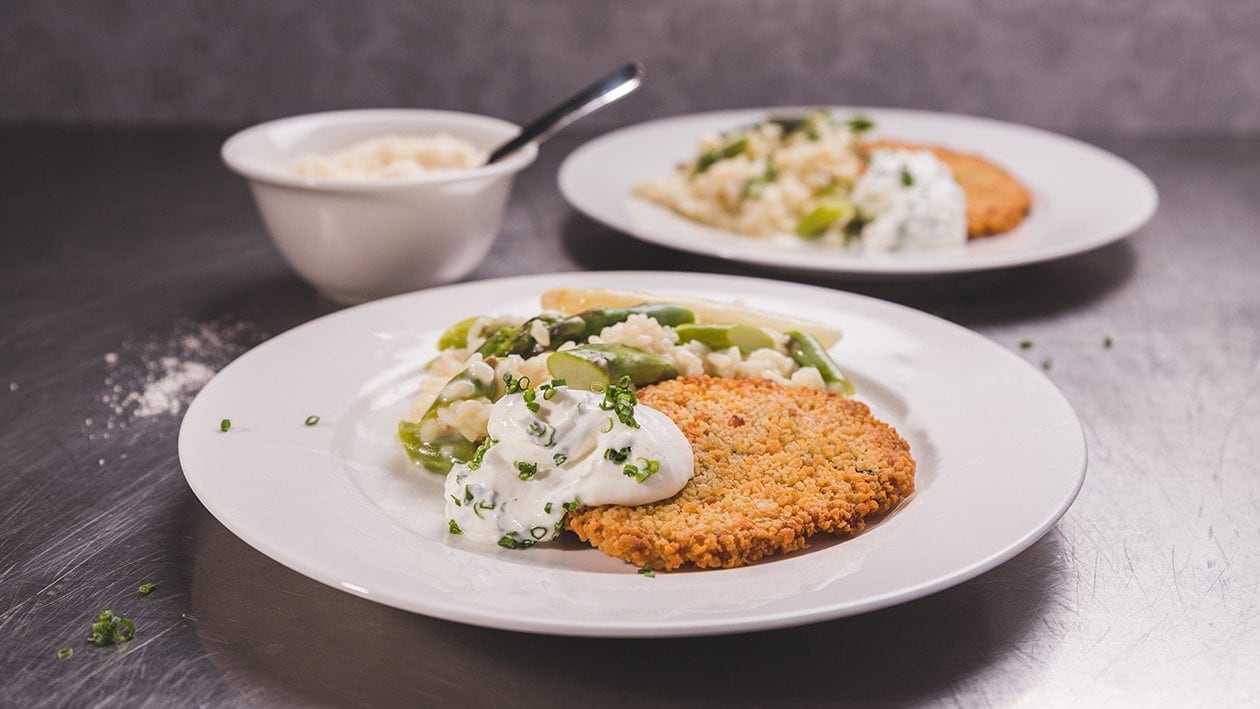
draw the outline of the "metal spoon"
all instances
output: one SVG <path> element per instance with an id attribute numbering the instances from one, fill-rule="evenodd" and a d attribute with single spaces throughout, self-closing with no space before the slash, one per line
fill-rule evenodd
<path id="1" fill-rule="evenodd" d="M 500 146 L 490 153 L 486 164 L 492 164 L 534 140 L 541 142 L 573 122 L 634 91 L 641 83 L 643 74 L 642 67 L 636 63 L 630 63 L 613 72 L 557 106 L 524 127 L 516 137 Z"/>

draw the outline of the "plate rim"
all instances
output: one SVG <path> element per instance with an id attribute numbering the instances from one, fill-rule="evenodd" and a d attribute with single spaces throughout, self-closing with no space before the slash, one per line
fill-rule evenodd
<path id="1" fill-rule="evenodd" d="M 1158 211 L 1160 197 L 1152 178 L 1134 164 L 1116 153 L 1071 136 L 1034 126 L 987 117 L 948 112 L 892 107 L 829 105 L 820 107 L 834 112 L 877 113 L 885 116 L 956 121 L 1022 133 L 1040 140 L 1069 145 L 1121 170 L 1145 200 L 1126 223 L 1081 241 L 1043 247 L 1031 253 L 990 254 L 958 260 L 926 260 L 900 261 L 880 259 L 811 259 L 809 254 L 773 256 L 773 249 L 768 246 L 760 250 L 771 252 L 768 261 L 763 255 L 729 251 L 685 237 L 675 237 L 638 227 L 625 214 L 611 215 L 588 201 L 573 174 L 591 154 L 636 132 L 645 132 L 688 120 L 729 118 L 728 123 L 748 114 L 768 115 L 777 112 L 806 111 L 821 106 L 784 105 L 711 110 L 656 118 L 624 126 L 585 141 L 566 156 L 557 172 L 557 186 L 571 207 L 596 222 L 638 240 L 675 250 L 731 262 L 748 264 L 786 273 L 805 273 L 888 278 L 937 276 L 1007 269 L 1051 261 L 1092 251 L 1129 237 L 1145 226 Z M 676 220 L 681 227 L 712 233 L 721 238 L 733 236 L 753 240 L 757 238 L 689 221 L 662 206 L 644 202 L 644 206 L 659 211 L 665 219 Z"/>
<path id="2" fill-rule="evenodd" d="M 524 285 L 575 277 L 586 279 L 662 277 L 709 281 L 703 288 L 715 285 L 731 291 L 741 282 L 755 282 L 775 288 L 823 291 L 870 305 L 904 311 L 951 329 L 1026 369 L 1071 415 L 1071 438 L 1079 445 L 1080 463 L 1070 492 L 1044 519 L 988 556 L 932 579 L 876 595 L 859 602 L 846 601 L 795 612 L 746 613 L 738 619 L 690 617 L 683 625 L 674 619 L 659 619 L 637 624 L 615 619 L 606 622 L 541 620 L 511 614 L 468 609 L 444 600 L 422 609 L 414 602 L 380 593 L 362 594 L 338 581 L 333 574 L 286 556 L 280 546 L 260 537 L 218 505 L 207 501 L 198 474 L 192 472 L 200 463 L 189 464 L 189 438 L 205 433 L 188 425 L 202 396 L 201 391 L 185 411 L 178 437 L 179 460 L 185 480 L 205 509 L 245 544 L 278 563 L 320 583 L 391 607 L 440 619 L 488 628 L 562 636 L 647 638 L 704 636 L 748 632 L 799 626 L 860 614 L 921 598 L 973 579 L 1020 554 L 1041 538 L 1063 517 L 1081 491 L 1088 468 L 1088 447 L 1083 424 L 1062 391 L 1032 365 L 990 339 L 960 325 L 903 305 L 856 293 L 773 279 L 721 274 L 701 274 L 667 271 L 586 271 L 515 276 L 462 283 L 399 295 L 347 308 L 298 325 L 256 346 L 223 368 L 202 391 L 215 389 L 215 381 L 230 374 L 255 351 L 279 346 L 285 339 L 335 320 L 356 317 L 356 313 L 391 302 L 422 298 L 431 292 Z"/>

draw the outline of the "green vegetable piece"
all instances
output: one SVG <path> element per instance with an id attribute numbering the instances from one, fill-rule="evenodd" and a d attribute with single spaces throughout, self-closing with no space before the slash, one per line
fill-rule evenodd
<path id="1" fill-rule="evenodd" d="M 824 127 L 832 123 L 831 116 L 829 112 L 823 109 L 814 109 L 807 113 L 804 120 L 802 128 L 808 141 L 816 141 L 820 139 L 822 135 Z"/>
<path id="2" fill-rule="evenodd" d="M 316 415 L 311 415 L 306 418 L 304 424 L 306 426 L 313 426 L 319 423 L 320 417 Z"/>
<path id="3" fill-rule="evenodd" d="M 747 151 L 748 147 L 748 138 L 739 138 L 739 139 L 713 149 L 701 155 L 697 160 L 694 166 L 694 173 L 698 174 L 707 171 L 714 163 L 735 157 Z"/>
<path id="4" fill-rule="evenodd" d="M 225 418 L 221 420 L 219 428 L 221 432 L 226 432 L 230 430 L 232 424 L 230 419 Z"/>
<path id="5" fill-rule="evenodd" d="M 799 220 L 795 230 L 796 235 L 810 239 L 821 237 L 832 225 L 838 224 L 842 226 L 853 220 L 856 215 L 856 209 L 851 203 L 827 199 L 819 200 L 816 207 Z"/>
<path id="6" fill-rule="evenodd" d="M 550 331 L 552 348 L 557 347 L 561 343 L 570 341 L 583 342 L 594 335 L 598 335 L 605 327 L 625 321 L 633 314 L 642 314 L 665 326 L 675 326 L 679 324 L 692 323 L 697 319 L 691 310 L 675 305 L 646 303 L 624 308 L 593 308 L 565 318 L 554 324 Z"/>
<path id="7" fill-rule="evenodd" d="M 448 530 L 450 534 L 457 535 L 463 534 L 462 530 L 455 520 L 451 519 L 448 522 Z"/>
<path id="8" fill-rule="evenodd" d="M 678 372 L 673 365 L 658 356 L 620 344 L 590 344 L 551 354 L 547 360 L 547 368 L 554 378 L 564 378 L 571 389 L 590 390 L 592 386 L 604 389 L 626 376 L 634 386 L 641 386 L 676 377 Z"/>
<path id="9" fill-rule="evenodd" d="M 609 448 L 605 450 L 604 457 L 605 459 L 618 464 L 624 463 L 628 458 L 631 452 L 631 447 L 627 446 L 620 449 Z"/>
<path id="10" fill-rule="evenodd" d="M 73 655 L 74 651 L 73 647 L 63 647 L 57 651 L 56 655 L 57 655 L 58 660 L 63 660 L 67 659 Z"/>
<path id="11" fill-rule="evenodd" d="M 514 328 L 504 328 L 491 335 L 477 351 L 485 357 L 495 356 L 500 357 L 512 354 L 527 356 L 538 353 L 544 349 L 534 338 L 532 333 L 535 322 L 541 322 L 547 327 L 550 341 L 547 347 L 554 348 L 567 341 L 582 342 L 599 333 L 604 327 L 624 321 L 632 314 L 642 314 L 656 320 L 663 325 L 670 326 L 684 322 L 694 322 L 695 316 L 690 310 L 671 304 L 642 304 L 625 308 L 594 308 L 575 315 L 564 317 L 549 314 L 539 315 Z"/>
<path id="12" fill-rule="evenodd" d="M 802 367 L 815 367 L 829 387 L 838 390 L 846 396 L 852 396 L 855 392 L 854 386 L 842 372 L 825 348 L 809 333 L 798 331 L 787 332 L 789 337 L 788 350 L 793 359 Z"/>
<path id="13" fill-rule="evenodd" d="M 443 387 L 433 403 L 420 419 L 423 422 L 436 418 L 438 410 L 458 401 L 480 398 L 495 399 L 498 393 L 496 381 L 484 381 L 474 376 L 469 369 L 465 369 L 451 378 Z"/>
<path id="14" fill-rule="evenodd" d="M 156 589 L 157 585 L 156 583 L 150 583 L 141 584 L 138 588 L 139 595 L 144 596 L 148 596 Z"/>
<path id="15" fill-rule="evenodd" d="M 599 405 L 600 410 L 612 411 L 623 424 L 632 428 L 639 428 L 640 426 L 634 416 L 635 408 L 638 402 L 633 386 L 629 376 L 622 376 L 616 384 L 611 384 L 604 388 L 604 399 Z M 608 422 L 608 427 L 604 432 L 610 431 L 612 427 L 611 417 Z"/>
<path id="16" fill-rule="evenodd" d="M 514 532 L 510 532 L 500 538 L 497 543 L 500 546 L 509 549 L 524 549 L 533 546 L 536 542 L 532 539 L 522 539 Z"/>
<path id="17" fill-rule="evenodd" d="M 537 472 L 537 464 L 523 461 L 517 461 L 514 463 L 514 467 L 518 472 L 518 478 L 521 480 L 529 480 L 536 476 Z"/>
<path id="18" fill-rule="evenodd" d="M 767 162 L 766 167 L 760 175 L 749 180 L 744 186 L 742 193 L 744 198 L 758 199 L 762 196 L 767 186 L 772 183 L 777 179 L 777 172 L 772 163 Z"/>
<path id="19" fill-rule="evenodd" d="M 132 620 L 116 615 L 109 610 L 104 610 L 98 616 L 96 620 L 91 626 L 91 633 L 87 638 L 87 643 L 100 647 L 128 642 L 135 637 L 135 625 Z"/>
<path id="20" fill-rule="evenodd" d="M 845 125 L 855 134 L 859 135 L 873 128 L 875 124 L 871 119 L 861 115 L 857 115 L 847 121 Z"/>
<path id="21" fill-rule="evenodd" d="M 908 168 L 903 166 L 900 175 L 902 185 L 906 187 L 910 187 L 914 185 L 914 179 L 913 175 Z"/>
<path id="22" fill-rule="evenodd" d="M 485 455 L 487 451 L 499 441 L 488 436 L 482 440 L 473 453 L 471 459 L 467 461 L 470 470 L 478 470 L 482 464 Z M 471 501 L 472 498 L 469 486 L 465 486 L 466 501 Z"/>
<path id="23" fill-rule="evenodd" d="M 457 435 L 444 436 L 432 441 L 424 441 L 420 433 L 421 424 L 404 420 L 398 424 L 398 437 L 410 459 L 426 469 L 444 475 L 450 471 L 454 463 L 469 461 L 473 454 L 472 446 L 468 441 Z"/>
<path id="24" fill-rule="evenodd" d="M 438 349 L 441 350 L 463 348 L 467 347 L 469 331 L 474 323 L 478 320 L 478 316 L 473 316 L 460 321 L 451 326 L 443 332 L 438 341 Z"/>
<path id="25" fill-rule="evenodd" d="M 642 566 L 638 569 L 638 574 L 649 578 L 655 578 L 654 570 L 651 563 L 647 563 Z"/>
<path id="26" fill-rule="evenodd" d="M 774 347 L 774 341 L 762 328 L 743 324 L 724 324 L 690 324 L 674 326 L 680 342 L 698 341 L 712 349 L 721 350 L 737 347 L 745 355 L 758 349 Z"/>

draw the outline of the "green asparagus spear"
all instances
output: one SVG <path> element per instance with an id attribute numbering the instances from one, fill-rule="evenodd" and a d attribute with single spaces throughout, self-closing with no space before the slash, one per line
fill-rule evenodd
<path id="1" fill-rule="evenodd" d="M 672 364 L 657 356 L 634 348 L 617 344 L 589 344 L 571 349 L 554 353 L 547 358 L 547 367 L 553 378 L 564 379 L 569 387 L 582 390 L 589 390 L 593 384 L 597 388 L 605 387 L 627 375 L 635 386 L 641 386 L 676 377 L 677 371 Z"/>
<path id="2" fill-rule="evenodd" d="M 537 316 L 526 321 L 517 327 L 506 327 L 499 330 L 490 335 L 477 351 L 485 357 L 501 357 L 513 354 L 524 356 L 534 354 L 541 349 L 531 333 L 535 322 L 540 321 L 549 329 L 562 320 L 559 316 L 546 314 Z"/>
<path id="3" fill-rule="evenodd" d="M 634 314 L 642 314 L 666 326 L 695 322 L 695 316 L 689 309 L 667 304 L 641 304 L 624 308 L 595 308 L 570 316 L 539 315 L 514 328 L 505 328 L 491 335 L 478 350 L 484 357 L 514 355 L 528 356 L 546 349 L 537 342 L 531 333 L 534 321 L 541 321 L 547 327 L 550 341 L 546 348 L 554 348 L 567 341 L 582 342 L 599 333 L 606 327 L 624 321 Z"/>
<path id="4" fill-rule="evenodd" d="M 478 320 L 478 316 L 474 316 L 460 321 L 449 327 L 440 337 L 438 343 L 438 349 L 443 350 L 467 347 L 467 342 L 469 331 L 472 325 Z"/>
<path id="5" fill-rule="evenodd" d="M 565 318 L 553 326 L 550 331 L 552 348 L 563 342 L 570 341 L 582 342 L 599 333 L 606 327 L 627 320 L 632 314 L 642 314 L 665 326 L 674 326 L 695 322 L 695 314 L 690 310 L 676 305 L 647 303 L 623 308 L 593 308 Z"/>
<path id="6" fill-rule="evenodd" d="M 421 425 L 413 422 L 404 420 L 399 423 L 398 436 L 406 452 L 411 460 L 431 471 L 442 474 L 448 473 L 456 462 L 464 462 L 470 459 L 472 452 L 472 445 L 459 435 L 442 436 L 432 441 L 425 441 L 421 435 Z"/>
<path id="7" fill-rule="evenodd" d="M 410 458 L 433 472 L 447 473 L 455 461 L 467 460 L 470 453 L 467 441 L 458 436 L 443 437 L 430 441 L 423 438 L 420 432 L 422 424 L 437 417 L 439 410 L 457 401 L 479 398 L 493 399 L 497 397 L 497 385 L 492 372 L 489 381 L 476 378 L 470 369 L 465 369 L 450 379 L 443 387 L 434 401 L 425 412 L 418 423 L 403 420 L 399 425 L 399 437 Z"/>
<path id="8" fill-rule="evenodd" d="M 721 324 L 686 324 L 674 326 L 680 342 L 698 341 L 715 350 L 722 350 L 737 346 L 742 353 L 747 354 L 759 349 L 774 347 L 774 340 L 761 328 L 749 325 L 725 323 Z"/>
<path id="9" fill-rule="evenodd" d="M 697 160 L 694 166 L 694 173 L 698 174 L 706 171 L 714 164 L 722 160 L 732 158 L 748 150 L 748 138 L 741 138 L 713 149 L 701 155 Z"/>
<path id="10" fill-rule="evenodd" d="M 788 350 L 793 359 L 802 367 L 815 367 L 830 388 L 840 392 L 847 396 L 852 396 L 856 390 L 831 357 L 825 348 L 810 334 L 799 331 L 792 331 L 787 333 L 789 337 Z"/>
<path id="11" fill-rule="evenodd" d="M 759 199 L 762 195 L 767 187 L 777 179 L 777 171 L 772 163 L 767 162 L 766 166 L 761 174 L 747 181 L 744 186 L 742 192 L 742 196 L 746 198 Z"/>
<path id="12" fill-rule="evenodd" d="M 856 216 L 856 210 L 851 203 L 828 199 L 824 199 L 819 201 L 816 207 L 800 219 L 795 230 L 797 235 L 809 239 L 821 237 L 833 224 L 845 225 Z"/>

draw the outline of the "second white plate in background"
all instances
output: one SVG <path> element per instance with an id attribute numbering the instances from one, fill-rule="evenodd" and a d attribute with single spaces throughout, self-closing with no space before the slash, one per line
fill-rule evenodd
<path id="1" fill-rule="evenodd" d="M 748 236 L 702 225 L 631 194 L 634 184 L 670 173 L 676 164 L 693 159 L 701 134 L 727 131 L 764 120 L 769 116 L 801 114 L 810 107 L 780 107 L 694 114 L 648 122 L 615 131 L 581 146 L 566 159 L 559 172 L 559 187 L 568 201 L 587 216 L 642 240 L 683 251 L 776 268 L 839 274 L 871 274 L 891 277 L 969 272 L 1023 265 L 1081 253 L 1125 237 L 1141 227 L 1154 213 L 1159 199 L 1153 183 L 1138 168 L 1111 153 L 1072 138 L 1021 125 L 962 115 L 907 110 L 831 106 L 832 115 L 842 119 L 860 113 L 876 122 L 870 137 L 906 140 L 978 154 L 1002 166 L 1031 190 L 1033 210 L 1020 226 L 1005 234 L 972 241 L 963 249 L 940 252 L 907 252 L 876 257 L 857 256 L 786 234 L 766 237 Z"/>

